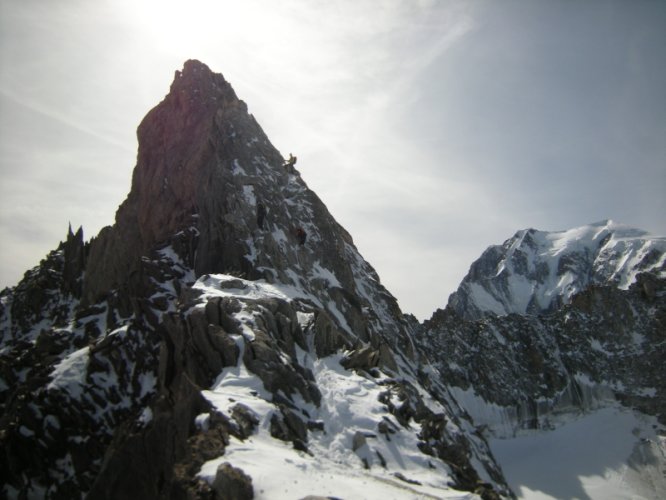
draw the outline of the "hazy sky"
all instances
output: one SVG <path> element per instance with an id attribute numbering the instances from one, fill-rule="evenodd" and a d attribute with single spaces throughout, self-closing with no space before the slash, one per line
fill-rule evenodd
<path id="1" fill-rule="evenodd" d="M 220 1 L 118 0 L 0 0 L 0 286 L 12 285 L 65 237 L 68 224 L 83 225 L 87 240 L 113 221 L 116 208 L 128 192 L 137 149 L 135 130 L 143 116 L 166 95 L 174 73 L 189 58 L 197 58 L 225 75 L 281 153 L 298 155 L 298 167 L 309 186 L 317 192 L 406 311 L 423 319 L 445 304 L 473 262 L 490 244 L 499 244 L 520 228 L 560 230 L 608 218 L 666 235 L 666 1 L 587 1 L 269 0 Z"/>

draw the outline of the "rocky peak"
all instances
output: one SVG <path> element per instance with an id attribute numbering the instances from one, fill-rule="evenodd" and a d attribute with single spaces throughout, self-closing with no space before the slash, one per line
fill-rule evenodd
<path id="1" fill-rule="evenodd" d="M 10 495 L 112 498 L 227 498 L 230 481 L 251 497 L 252 483 L 234 467 L 240 459 L 246 474 L 264 477 L 257 460 L 283 451 L 290 458 L 278 461 L 280 481 L 294 458 L 313 470 L 372 470 L 383 483 L 386 472 L 415 490 L 424 485 L 404 474 L 412 470 L 439 489 L 460 488 L 491 498 L 509 491 L 483 439 L 476 435 L 466 414 L 454 404 L 443 385 L 420 369 L 410 323 L 347 234 L 300 176 L 294 157 L 285 162 L 223 77 L 196 61 L 188 61 L 176 75 L 168 95 L 146 117 L 138 128 L 139 150 L 130 192 L 117 211 L 115 225 L 103 229 L 87 246 L 82 247 L 82 233 L 70 234 L 64 251 L 34 273 L 49 276 L 55 290 L 72 289 L 83 280 L 82 300 L 68 292 L 34 296 L 27 324 L 17 326 L 13 312 L 20 287 L 1 295 L 0 399 L 5 415 L 0 421 L 0 477 Z M 238 455 L 251 435 L 269 447 L 256 450 L 246 465 Z M 208 471 L 212 461 L 225 455 L 233 463 Z M 331 494 L 337 493 L 338 481 L 330 481 Z M 299 490 L 296 499 L 312 492 Z"/>
<path id="2" fill-rule="evenodd" d="M 215 74 L 204 64 L 192 60 L 185 63 L 182 72 L 177 71 L 169 93 L 143 120 L 137 131 L 139 150 L 130 193 L 117 212 L 115 225 L 104 229 L 92 243 L 90 263 L 84 288 L 86 301 L 92 302 L 123 283 L 137 267 L 137 261 L 157 243 L 166 239 L 172 234 L 193 224 L 192 218 L 198 214 L 207 197 L 213 195 L 208 184 L 216 168 L 231 167 L 230 162 L 248 146 L 240 142 L 240 137 L 254 137 L 263 144 L 269 143 L 257 123 L 247 112 L 247 108 L 220 74 Z M 271 147 L 262 154 L 268 154 L 275 165 L 282 163 L 279 154 Z"/>
<path id="3" fill-rule="evenodd" d="M 179 93 L 186 93 L 193 97 L 199 96 L 203 102 L 209 98 L 216 98 L 226 94 L 231 102 L 236 102 L 238 99 L 230 84 L 225 80 L 222 74 L 212 72 L 207 65 L 197 60 L 190 59 L 184 63 L 182 71 L 175 70 L 174 79 L 170 87 L 170 95 L 179 95 Z"/>
<path id="4" fill-rule="evenodd" d="M 131 294 L 139 294 L 131 277 L 137 275 L 140 261 L 154 246 L 180 231 L 189 231 L 194 236 L 189 254 L 196 278 L 205 274 L 222 273 L 293 286 L 318 303 L 323 304 L 341 329 L 377 346 L 383 338 L 409 356 L 413 355 L 413 347 L 396 301 L 384 288 L 372 267 L 360 256 L 349 234 L 336 222 L 320 199 L 309 189 L 292 162 L 287 162 L 269 141 L 261 128 L 221 75 L 213 73 L 201 62 L 188 61 L 181 72 L 177 72 L 169 93 L 161 103 L 148 113 L 138 129 L 139 151 L 130 193 L 117 212 L 115 226 L 104 229 L 92 243 L 84 288 L 84 301 L 94 302 L 115 288 L 128 285 Z"/>
<path id="5" fill-rule="evenodd" d="M 169 93 L 161 103 L 148 113 L 138 128 L 139 151 L 131 189 L 127 202 L 127 215 L 137 217 L 142 243 L 149 247 L 175 230 L 189 224 L 191 215 L 196 212 L 201 202 L 202 186 L 221 160 L 239 154 L 238 145 L 232 143 L 237 134 L 251 137 L 260 136 L 262 140 L 266 140 L 260 128 L 248 112 L 245 103 L 238 99 L 234 91 L 221 74 L 214 74 L 205 64 L 191 60 L 186 62 L 182 71 L 177 71 Z M 122 206 L 119 214 L 125 215 Z"/>

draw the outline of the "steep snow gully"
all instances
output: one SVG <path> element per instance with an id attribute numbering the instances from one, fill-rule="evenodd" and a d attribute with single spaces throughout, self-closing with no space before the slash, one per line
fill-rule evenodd
<path id="1" fill-rule="evenodd" d="M 346 233 L 302 179 L 294 161 L 282 158 L 225 79 L 193 59 L 176 74 L 168 94 L 144 119 L 138 129 L 139 149 L 130 192 L 117 211 L 115 223 L 85 243 L 82 230 L 73 232 L 17 285 L 0 293 L 0 485 L 6 498 L 176 499 L 417 498 L 656 498 L 666 496 L 664 348 L 665 240 L 608 221 L 560 233 L 522 231 L 502 246 L 492 247 L 474 265 L 447 307 L 422 324 L 403 312 Z"/>

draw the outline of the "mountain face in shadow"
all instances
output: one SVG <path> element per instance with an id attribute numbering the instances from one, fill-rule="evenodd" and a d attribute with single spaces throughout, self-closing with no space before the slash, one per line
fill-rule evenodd
<path id="1" fill-rule="evenodd" d="M 15 287 L 2 292 L 1 468 L 5 493 L 10 497 L 89 498 L 248 498 L 271 482 L 252 467 L 264 456 L 277 456 L 270 479 L 296 474 L 290 494 L 299 498 L 312 494 L 343 495 L 340 478 L 416 495 L 459 490 L 474 491 L 488 499 L 511 494 L 487 445 L 442 382 L 423 369 L 410 322 L 346 233 L 301 178 L 294 158 L 284 161 L 225 79 L 198 61 L 190 61 L 176 74 L 168 95 L 145 117 L 138 129 L 139 149 L 130 192 L 117 211 L 115 223 L 86 243 L 81 232 L 72 233 Z M 317 471 L 330 472 L 331 481 L 305 481 Z"/>

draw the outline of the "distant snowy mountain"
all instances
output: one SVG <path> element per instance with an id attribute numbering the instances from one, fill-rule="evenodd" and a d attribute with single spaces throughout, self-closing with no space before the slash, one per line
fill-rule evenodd
<path id="1" fill-rule="evenodd" d="M 644 231 L 610 221 L 603 221 L 565 231 L 547 232 L 533 229 L 521 230 L 501 245 L 489 247 L 472 266 L 456 292 L 449 298 L 448 307 L 465 319 L 478 319 L 489 314 L 504 315 L 512 313 L 523 314 L 536 314 L 552 312 L 570 301 L 572 296 L 591 285 L 612 285 L 626 290 L 641 272 L 650 272 L 666 277 L 666 238 L 653 236 Z"/>
<path id="2" fill-rule="evenodd" d="M 561 232 L 520 231 L 501 246 L 491 247 L 477 260 L 446 308 L 439 310 L 417 328 L 416 343 L 460 405 L 468 411 L 480 432 L 488 437 L 515 492 L 529 498 L 582 498 L 605 499 L 611 493 L 619 498 L 663 498 L 666 493 L 666 375 L 663 368 L 666 357 L 666 298 L 665 239 L 608 221 Z M 618 433 L 605 439 L 599 425 Z M 561 467 L 557 460 L 566 460 L 567 468 Z M 634 421 L 628 430 L 625 422 Z"/>

